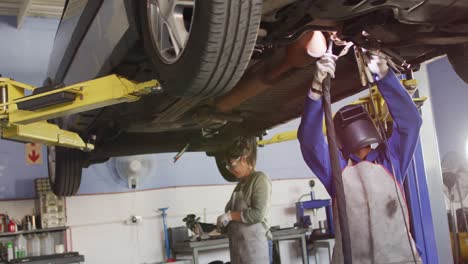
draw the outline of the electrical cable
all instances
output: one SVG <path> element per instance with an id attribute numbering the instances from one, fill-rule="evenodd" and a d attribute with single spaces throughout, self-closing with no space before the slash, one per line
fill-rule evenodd
<path id="1" fill-rule="evenodd" d="M 140 246 L 139 231 L 139 227 L 137 223 L 133 228 L 134 229 L 135 241 L 134 246 L 135 244 L 134 251 L 135 249 L 134 256 L 134 263 L 139 263 L 140 255 Z M 137 199 L 137 192 L 135 187 L 132 192 L 132 201 L 131 208 L 132 206 L 133 215 L 136 215 L 136 205 L 135 203 Z"/>
<path id="2" fill-rule="evenodd" d="M 394 177 L 396 177 L 395 170 L 390 154 L 388 146 L 388 139 L 385 132 L 384 128 L 381 122 L 377 117 L 377 113 L 376 108 L 372 94 L 372 89 L 371 84 L 368 84 L 368 88 L 369 92 L 371 105 L 376 118 L 379 129 L 379 131 L 381 135 L 384 140 L 384 144 L 387 158 L 390 163 Z M 398 185 L 396 180 L 395 178 L 394 183 L 395 191 L 398 198 L 400 209 L 401 210 L 404 223 L 407 237 L 414 263 L 417 264 L 417 262 L 416 257 L 414 253 L 413 246 L 408 226 L 408 222 L 405 215 L 403 206 L 398 190 Z M 391 70 L 390 68 L 389 71 Z"/>

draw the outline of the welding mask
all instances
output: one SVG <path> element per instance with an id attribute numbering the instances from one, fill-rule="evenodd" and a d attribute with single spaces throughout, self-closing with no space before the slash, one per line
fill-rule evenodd
<path id="1" fill-rule="evenodd" d="M 361 105 L 349 105 L 340 109 L 335 115 L 333 119 L 336 132 L 338 146 L 343 151 L 346 156 L 357 151 L 358 150 L 369 145 L 383 142 L 382 138 L 379 133 L 367 110 Z"/>

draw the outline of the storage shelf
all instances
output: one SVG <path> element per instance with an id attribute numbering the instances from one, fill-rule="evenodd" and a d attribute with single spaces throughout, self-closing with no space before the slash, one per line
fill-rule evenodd
<path id="1" fill-rule="evenodd" d="M 30 234 L 42 233 L 51 232 L 55 232 L 64 231 L 68 229 L 68 227 L 64 226 L 66 227 L 58 227 L 39 229 L 27 231 L 10 232 L 0 233 L 0 237 L 8 237 L 15 236 L 23 234 L 23 235 Z"/>

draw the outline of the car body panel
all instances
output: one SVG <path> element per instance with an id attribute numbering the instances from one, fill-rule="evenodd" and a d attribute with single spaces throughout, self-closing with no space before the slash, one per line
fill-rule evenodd
<path id="1" fill-rule="evenodd" d="M 126 13 L 126 9 L 123 0 L 116 0 L 112 1 L 104 1 L 88 30 L 88 32 L 82 41 L 69 68 L 68 72 L 63 80 L 66 85 L 84 81 L 98 77 L 104 72 L 110 72 L 113 63 L 110 59 L 114 48 L 123 38 L 125 34 L 129 29 L 129 22 Z M 130 45 L 133 43 L 127 43 Z"/>
<path id="2" fill-rule="evenodd" d="M 68 71 L 71 61 L 73 61 L 76 52 L 83 38 L 87 33 L 89 26 L 93 20 L 97 11 L 102 3 L 102 0 L 95 0 L 91 1 L 87 0 L 79 0 L 77 1 L 67 1 L 65 6 L 63 15 L 57 31 L 48 68 L 48 76 L 51 82 L 58 83 L 63 82 L 65 76 Z"/>

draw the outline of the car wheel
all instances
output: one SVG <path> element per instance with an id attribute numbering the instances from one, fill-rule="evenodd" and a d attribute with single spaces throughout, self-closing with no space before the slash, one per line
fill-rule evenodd
<path id="1" fill-rule="evenodd" d="M 82 170 L 83 157 L 83 153 L 79 150 L 52 146 L 48 146 L 48 163 L 49 181 L 53 192 L 58 196 L 71 196 L 76 194 L 80 187 Z"/>
<path id="2" fill-rule="evenodd" d="M 468 83 L 468 67 L 466 67 L 466 66 L 468 62 L 468 43 L 463 43 L 465 44 L 461 44 L 451 47 L 449 50 L 447 55 L 450 63 L 459 77 L 467 83 Z"/>
<path id="3" fill-rule="evenodd" d="M 177 97 L 210 96 L 220 95 L 230 90 L 238 81 L 247 67 L 254 47 L 261 18 L 261 8 L 262 0 L 230 1 L 218 0 L 147 0 L 142 2 L 140 9 L 143 40 L 146 51 L 153 63 L 158 79 L 167 93 Z"/>
<path id="4" fill-rule="evenodd" d="M 225 180 L 229 182 L 237 182 L 238 180 L 234 175 L 227 170 L 226 165 L 221 154 L 215 154 L 214 156 L 216 163 L 218 169 L 220 173 Z"/>

